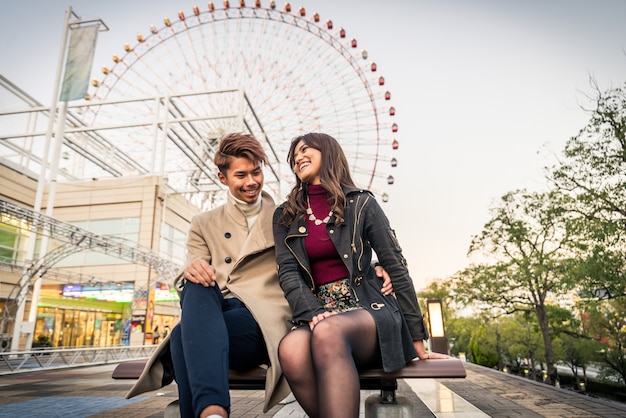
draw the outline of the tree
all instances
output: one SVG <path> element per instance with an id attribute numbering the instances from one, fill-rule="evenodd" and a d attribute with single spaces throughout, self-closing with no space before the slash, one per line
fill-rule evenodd
<path id="1" fill-rule="evenodd" d="M 594 295 L 598 298 L 609 298 L 626 295 L 626 113 L 626 93 L 621 87 L 602 92 L 592 79 L 592 85 L 595 91 L 595 108 L 590 111 L 591 118 L 587 126 L 567 142 L 563 154 L 563 159 L 548 170 L 547 177 L 556 189 L 571 196 L 572 200 L 569 209 L 579 214 L 579 231 L 586 242 L 586 254 L 571 271 L 577 273 L 569 278 L 583 285 L 589 294 Z"/>
<path id="2" fill-rule="evenodd" d="M 530 373 L 533 380 L 536 380 L 537 363 L 543 360 L 541 353 L 543 346 L 542 335 L 539 329 L 538 324 L 532 313 L 528 312 L 518 312 L 518 313 L 508 316 L 502 322 L 502 338 L 505 340 L 507 357 L 511 363 L 515 362 L 521 374 L 524 365 L 526 361 L 528 362 L 526 370 Z"/>
<path id="3" fill-rule="evenodd" d="M 617 298 L 606 301 L 598 301 L 590 303 L 587 307 L 587 311 L 585 315 L 584 325 L 588 332 L 592 334 L 596 340 L 602 344 L 601 357 L 604 366 L 603 371 L 604 376 L 616 378 L 626 392 L 626 298 Z"/>
<path id="4" fill-rule="evenodd" d="M 587 339 L 574 336 L 570 334 L 564 334 L 560 336 L 560 350 L 559 356 L 563 363 L 569 367 L 576 382 L 576 387 L 580 387 L 580 371 L 582 371 L 582 375 L 585 385 L 588 386 L 587 375 L 587 369 L 591 362 L 597 358 L 597 352 L 600 348 L 598 342 L 592 339 Z"/>
<path id="5" fill-rule="evenodd" d="M 579 371 L 582 371 L 585 386 L 588 386 L 587 376 L 586 372 L 589 365 L 598 359 L 598 353 L 602 347 L 584 328 L 581 321 L 577 319 L 572 311 L 555 306 L 551 306 L 549 310 L 551 319 L 550 324 L 551 331 L 554 338 L 555 353 L 559 360 L 569 367 L 575 379 L 577 388 L 580 387 L 580 378 Z"/>
<path id="6" fill-rule="evenodd" d="M 454 341 L 450 348 L 450 354 L 454 356 L 458 356 L 462 353 L 469 356 L 471 339 L 474 332 L 482 327 L 483 322 L 480 318 L 470 317 L 451 317 L 446 324 L 447 326 L 447 333 L 449 341 Z"/>
<path id="7" fill-rule="evenodd" d="M 470 362 L 488 367 L 494 367 L 498 365 L 499 361 L 499 357 L 496 346 L 496 339 L 494 333 L 489 333 L 486 324 L 482 324 L 478 329 L 472 331 L 468 350 Z"/>
<path id="8" fill-rule="evenodd" d="M 545 359 L 550 373 L 556 365 L 553 351 L 549 326 L 547 304 L 568 292 L 572 285 L 563 279 L 563 269 L 575 255 L 576 243 L 571 233 L 571 221 L 564 207 L 568 197 L 557 191 L 535 192 L 516 191 L 505 194 L 500 201 L 500 205 L 492 209 L 492 218 L 486 223 L 481 234 L 473 238 L 469 252 L 483 257 L 481 264 L 475 264 L 454 276 L 454 289 L 468 303 L 472 301 L 482 304 L 484 308 L 495 310 L 503 314 L 518 312 L 532 312 L 536 316 L 543 341 Z"/>

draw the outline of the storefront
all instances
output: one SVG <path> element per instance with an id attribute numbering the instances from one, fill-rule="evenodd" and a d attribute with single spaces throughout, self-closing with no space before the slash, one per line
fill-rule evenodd
<path id="1" fill-rule="evenodd" d="M 38 312 L 33 341 L 33 348 L 42 347 L 101 347 L 125 345 L 140 345 L 154 342 L 151 331 L 146 332 L 145 310 L 136 309 L 143 304 L 138 300 L 132 284 L 116 284 L 114 289 L 101 286 L 70 285 L 46 285 L 42 286 L 38 307 Z M 168 300 L 166 305 L 159 304 L 161 299 L 172 299 L 168 292 L 154 292 L 160 296 L 155 299 L 155 304 L 149 315 L 155 327 L 159 326 L 161 337 L 178 322 L 178 315 L 173 315 L 169 307 L 173 302 Z"/>
<path id="2" fill-rule="evenodd" d="M 81 347 L 88 346 L 99 347 L 119 345 L 123 343 L 124 332 L 123 328 L 124 322 L 122 313 L 101 310 L 93 307 L 87 308 L 45 307 L 39 306 L 38 311 L 38 316 L 35 331 L 35 337 L 33 343 L 33 348 L 40 347 Z"/>

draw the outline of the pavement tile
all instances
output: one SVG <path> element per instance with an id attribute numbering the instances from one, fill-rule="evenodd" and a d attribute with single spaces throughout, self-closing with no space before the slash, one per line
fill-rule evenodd
<path id="1" fill-rule="evenodd" d="M 87 367 L 64 370 L 0 376 L 0 417 L 80 418 L 84 417 L 107 418 L 162 418 L 167 405 L 178 397 L 176 384 L 128 400 L 123 397 L 135 380 L 115 380 L 110 377 L 115 364 L 103 366 Z M 602 400 L 538 382 L 467 363 L 467 379 L 436 379 L 442 384 L 489 416 L 496 418 L 533 418 L 537 417 L 558 418 L 585 418 L 598 417 L 609 418 L 626 417 L 626 404 Z M 298 403 L 276 406 L 266 413 L 262 413 L 263 391 L 233 390 L 231 394 L 232 402 L 232 417 L 247 418 L 306 418 Z M 436 417 L 411 389 L 404 380 L 398 382 L 398 396 L 407 397 L 412 404 L 415 417 Z M 377 391 L 362 391 L 362 402 L 370 395 L 376 395 Z M 471 415 L 446 414 L 444 418 L 453 417 L 471 418 Z"/>
<path id="2" fill-rule="evenodd" d="M 468 363 L 466 364 L 467 378 L 462 380 L 442 379 L 442 383 L 460 396 L 492 417 L 561 417 L 565 418 L 576 417 L 626 417 L 626 404 L 591 397 L 564 389 L 559 388 L 518 376 L 506 374 L 499 371 Z"/>

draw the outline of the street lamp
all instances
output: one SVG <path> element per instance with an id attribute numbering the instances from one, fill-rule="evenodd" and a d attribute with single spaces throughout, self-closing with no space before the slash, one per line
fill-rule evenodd
<path id="1" fill-rule="evenodd" d="M 442 301 L 438 299 L 434 299 L 426 301 L 430 334 L 430 350 L 439 353 L 448 354 L 448 342 L 445 334 L 445 330 L 442 306 Z"/>

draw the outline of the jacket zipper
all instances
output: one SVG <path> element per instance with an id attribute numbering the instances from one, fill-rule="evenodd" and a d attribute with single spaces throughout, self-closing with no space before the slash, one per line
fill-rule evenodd
<path id="1" fill-rule="evenodd" d="M 355 212 L 353 230 L 353 234 L 351 246 L 353 254 L 357 254 L 357 250 L 355 242 L 357 230 L 357 226 L 360 220 L 361 215 L 365 205 L 369 199 L 369 196 L 363 204 L 364 205 L 359 206 L 361 196 L 358 196 L 355 205 Z M 361 252 L 357 258 L 357 268 L 359 272 L 362 271 L 361 266 L 361 262 L 363 254 L 363 243 L 361 237 L 359 239 L 361 246 Z M 359 298 L 357 293 L 351 281 L 350 285 L 355 298 L 357 303 L 359 302 Z M 359 283 L 360 286 L 360 280 Z"/>
<path id="2" fill-rule="evenodd" d="M 364 209 L 369 199 L 369 196 L 365 197 L 367 198 L 359 208 L 359 203 L 361 196 L 359 196 L 356 203 L 355 208 L 355 216 L 353 228 L 352 247 L 353 253 L 356 254 L 356 247 L 355 242 L 356 238 L 357 226 L 360 221 L 361 216 Z M 363 254 L 363 243 L 361 237 L 359 239 L 361 246 L 361 251 L 357 259 L 357 266 L 359 271 L 361 271 L 361 262 Z"/>
<path id="3" fill-rule="evenodd" d="M 311 286 L 311 290 L 314 292 L 315 291 L 315 287 L 313 278 L 311 272 L 307 269 L 305 265 L 292 248 L 288 243 L 287 240 L 290 238 L 299 238 L 304 236 L 306 235 L 287 235 L 284 240 L 285 245 L 289 250 L 297 261 L 298 263 L 301 267 L 306 273 L 310 281 Z"/>

